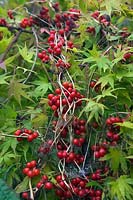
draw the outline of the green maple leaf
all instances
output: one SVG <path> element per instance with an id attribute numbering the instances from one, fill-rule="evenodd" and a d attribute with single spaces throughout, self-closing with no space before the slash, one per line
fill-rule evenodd
<path id="1" fill-rule="evenodd" d="M 11 76 L 7 76 L 6 74 L 2 74 L 1 76 L 0 74 L 0 84 L 7 84 L 9 83 L 5 80 L 7 79 Z"/>
<path id="2" fill-rule="evenodd" d="M 104 0 L 102 4 L 101 3 L 101 7 L 106 7 L 106 10 L 109 15 L 111 15 L 111 12 L 114 10 L 119 10 L 120 11 L 121 10 L 121 6 L 122 0 L 116 0 L 118 1 L 114 0 L 110 0 L 112 1 L 106 0 Z"/>
<path id="3" fill-rule="evenodd" d="M 38 98 L 39 97 L 43 97 L 47 92 L 49 88 L 52 92 L 52 87 L 51 83 L 48 82 L 47 78 L 41 77 L 39 77 L 39 80 L 34 81 L 33 84 L 37 86 L 36 87 L 33 93 L 31 94 L 35 97 Z"/>
<path id="4" fill-rule="evenodd" d="M 80 116 L 84 113 L 82 112 L 89 113 L 88 122 L 93 118 L 95 118 L 97 122 L 99 120 L 99 116 L 104 114 L 104 109 L 107 109 L 107 107 L 100 103 L 94 101 L 90 99 L 89 100 L 89 101 L 82 111 L 81 110 Z"/>
<path id="5" fill-rule="evenodd" d="M 132 200 L 133 198 L 133 188 L 132 190 L 133 183 L 133 179 L 129 178 L 127 175 L 123 175 L 121 176 L 117 179 L 114 181 L 112 181 L 108 184 L 110 185 L 110 189 L 111 199 L 114 200 L 116 197 L 119 200 Z"/>
<path id="6" fill-rule="evenodd" d="M 121 166 L 121 170 L 122 168 L 123 172 L 126 172 L 127 170 L 127 165 L 126 156 L 124 152 L 123 152 L 119 149 L 114 148 L 110 148 L 109 151 L 109 153 L 107 154 L 102 158 L 99 160 L 110 160 L 110 164 L 111 168 L 114 172 L 117 172 Z"/>
<path id="7" fill-rule="evenodd" d="M 26 85 L 22 83 L 20 83 L 20 80 L 12 79 L 9 86 L 9 90 L 8 94 L 9 92 L 9 97 L 15 96 L 14 97 L 19 104 L 21 104 L 21 98 L 23 97 L 28 99 L 31 100 L 25 91 L 25 89 L 29 88 L 31 86 Z"/>
<path id="8" fill-rule="evenodd" d="M 93 65 L 89 68 L 94 69 L 92 68 L 97 69 L 98 69 L 98 70 L 100 73 L 101 75 L 102 71 L 105 72 L 108 68 L 110 71 L 111 67 L 111 63 L 110 61 L 106 56 L 102 55 L 101 56 L 101 51 L 99 51 L 97 50 L 95 45 L 94 45 L 92 50 L 87 51 L 90 52 L 85 55 L 89 58 L 85 58 L 83 61 L 83 63 L 87 63 L 87 62 L 92 64 Z"/>
<path id="9" fill-rule="evenodd" d="M 30 63 L 33 63 L 33 60 L 32 59 L 35 52 L 33 50 L 29 50 L 26 45 L 26 43 L 24 47 L 25 48 L 20 48 L 18 45 L 19 52 L 21 56 L 22 56 L 24 60 Z"/>
<path id="10" fill-rule="evenodd" d="M 114 88 L 114 84 L 115 76 L 114 74 L 108 74 L 106 75 L 101 77 L 98 81 L 96 85 L 101 84 L 101 89 L 102 89 L 107 85 L 109 84 L 112 88 Z"/>

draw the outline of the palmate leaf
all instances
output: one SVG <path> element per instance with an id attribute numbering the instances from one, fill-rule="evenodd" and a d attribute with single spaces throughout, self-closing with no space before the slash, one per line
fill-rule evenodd
<path id="1" fill-rule="evenodd" d="M 8 94 L 9 92 L 9 97 L 12 97 L 13 96 L 20 105 L 21 103 L 21 98 L 23 97 L 28 99 L 31 100 L 25 91 L 25 89 L 29 88 L 31 86 L 26 85 L 22 83 L 20 83 L 20 80 L 15 80 L 17 79 L 13 78 L 10 83 L 9 87 L 9 91 Z"/>
<path id="2" fill-rule="evenodd" d="M 133 198 L 133 188 L 132 190 L 133 183 L 133 179 L 129 178 L 127 175 L 123 175 L 121 176 L 117 179 L 114 181 L 112 181 L 109 183 L 110 187 L 110 195 L 112 200 L 114 200 L 116 198 L 119 200 L 132 200 Z"/>
<path id="3" fill-rule="evenodd" d="M 32 94 L 32 96 L 37 97 L 35 98 L 42 97 L 44 96 L 44 93 L 45 95 L 49 88 L 52 92 L 52 87 L 51 83 L 48 82 L 47 78 L 41 77 L 39 77 L 39 80 L 34 81 L 33 84 L 37 86 Z"/>
<path id="4" fill-rule="evenodd" d="M 6 49 L 10 43 L 13 38 L 12 36 L 9 38 L 4 37 L 1 41 L 0 39 L 0 54 L 4 52 L 5 52 Z"/>
<path id="5" fill-rule="evenodd" d="M 87 11 L 88 4 L 88 0 L 79 0 L 79 7 L 82 11 L 82 12 L 86 13 Z"/>
<path id="6" fill-rule="evenodd" d="M 108 74 L 104 76 L 103 76 L 100 78 L 99 79 L 96 84 L 96 85 L 101 84 L 101 89 L 102 89 L 107 85 L 109 84 L 111 87 L 112 88 L 114 88 L 115 75 L 113 74 Z"/>
<path id="7" fill-rule="evenodd" d="M 96 49 L 95 45 L 94 45 L 92 50 L 89 50 L 88 57 L 86 53 L 85 55 L 89 58 L 85 58 L 83 61 L 83 63 L 87 63 L 87 62 L 92 64 L 93 65 L 89 68 L 91 69 L 95 68 L 96 70 L 97 68 L 101 75 L 102 72 L 106 72 L 106 70 L 111 70 L 111 63 L 109 59 L 105 56 L 101 54 L 101 52 Z"/>
<path id="8" fill-rule="evenodd" d="M 48 119 L 47 115 L 44 114 L 44 113 L 40 113 L 38 114 L 32 119 L 32 123 L 34 128 L 37 129 L 40 127 L 44 126 L 44 124 L 47 120 Z"/>
<path id="9" fill-rule="evenodd" d="M 117 89 L 113 89 L 109 88 L 105 90 L 103 90 L 101 95 L 97 95 L 95 99 L 96 99 L 97 103 L 100 99 L 107 97 L 110 97 L 108 96 L 116 98 L 118 97 L 112 94 L 112 92 L 113 92 Z"/>
<path id="10" fill-rule="evenodd" d="M 126 121 L 122 123 L 117 123 L 120 127 L 129 128 L 129 129 L 133 129 L 133 123 L 129 121 Z"/>
<path id="11" fill-rule="evenodd" d="M 123 171 L 123 172 L 127 172 L 127 162 L 125 153 L 118 149 L 114 148 L 110 148 L 109 151 L 108 155 L 107 153 L 103 158 L 100 159 L 103 160 L 110 160 L 110 166 L 113 171 L 116 172 L 121 168 Z"/>
<path id="12" fill-rule="evenodd" d="M 3 84 L 7 84 L 9 83 L 5 80 L 7 79 L 11 76 L 7 76 L 7 74 L 3 74 L 1 75 L 0 76 L 0 85 Z"/>
<path id="13" fill-rule="evenodd" d="M 33 50 L 29 50 L 26 45 L 26 43 L 24 47 L 25 48 L 22 48 L 18 46 L 19 52 L 21 56 L 22 56 L 24 60 L 30 63 L 33 63 L 32 57 L 33 59 L 34 51 Z"/>
<path id="14" fill-rule="evenodd" d="M 122 0 L 116 0 L 118 1 L 114 0 L 110 0 L 112 1 L 106 0 L 104 0 L 102 4 L 101 3 L 101 7 L 106 7 L 106 11 L 110 16 L 111 14 L 111 12 L 115 10 L 119 10 L 120 11 L 121 10 L 121 6 Z"/>
<path id="15" fill-rule="evenodd" d="M 81 110 L 80 116 L 84 113 L 82 112 L 89 113 L 88 122 L 93 118 L 95 118 L 96 122 L 97 121 L 99 120 L 99 116 L 104 114 L 104 109 L 106 109 L 108 108 L 104 105 L 100 103 L 94 101 L 90 99 L 86 99 L 89 101 L 82 111 Z"/>

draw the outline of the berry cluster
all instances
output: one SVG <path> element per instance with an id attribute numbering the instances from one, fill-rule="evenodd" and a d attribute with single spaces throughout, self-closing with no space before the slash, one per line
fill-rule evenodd
<path id="1" fill-rule="evenodd" d="M 101 88 L 101 84 L 98 84 L 96 85 L 97 82 L 92 80 L 90 83 L 90 88 L 94 89 L 96 91 L 94 92 L 99 92 Z"/>
<path id="2" fill-rule="evenodd" d="M 69 153 L 65 150 L 61 150 L 57 152 L 57 157 L 60 159 L 65 159 L 65 162 L 68 163 L 77 162 L 75 163 L 79 164 L 83 163 L 84 159 L 84 156 L 79 154 L 77 154 L 73 152 L 69 152 Z"/>
<path id="3" fill-rule="evenodd" d="M 13 13 L 12 10 L 8 10 L 8 13 L 7 11 L 8 16 L 10 19 L 14 19 Z"/>
<path id="4" fill-rule="evenodd" d="M 90 15 L 102 24 L 106 26 L 109 26 L 110 24 L 110 17 L 107 15 L 100 15 L 100 12 L 98 11 L 96 11 L 94 12 Z"/>
<path id="5" fill-rule="evenodd" d="M 39 152 L 42 156 L 42 153 L 44 155 L 48 153 L 49 153 L 49 152 L 51 148 L 51 146 L 53 142 L 53 140 L 47 140 L 47 141 L 42 143 L 38 150 L 38 154 Z"/>
<path id="6" fill-rule="evenodd" d="M 65 63 L 62 59 L 58 59 L 57 64 L 56 62 L 56 67 L 61 67 L 62 69 L 62 67 L 67 69 L 70 68 L 70 64 L 69 63 Z"/>
<path id="7" fill-rule="evenodd" d="M 127 27 L 123 27 L 121 32 L 120 33 L 120 34 L 122 38 L 126 38 L 131 34 L 128 32 L 128 28 Z"/>
<path id="8" fill-rule="evenodd" d="M 51 190 L 53 188 L 53 184 L 48 180 L 48 176 L 47 175 L 43 175 L 41 179 L 36 185 L 36 186 L 39 190 L 42 186 L 43 187 L 48 190 Z"/>
<path id="9" fill-rule="evenodd" d="M 23 28 L 31 27 L 33 25 L 34 21 L 31 15 L 29 18 L 26 18 L 22 19 L 21 23 L 20 21 L 20 27 Z"/>
<path id="10" fill-rule="evenodd" d="M 103 179 L 109 170 L 108 166 L 107 168 L 106 166 L 102 171 L 102 169 L 98 169 L 94 172 L 91 174 L 91 179 L 94 180 L 98 181 L 99 180 Z"/>
<path id="11" fill-rule="evenodd" d="M 41 62 L 48 62 L 50 60 L 49 56 L 46 52 L 45 50 L 40 53 L 38 53 L 38 57 L 43 61 Z"/>
<path id="12" fill-rule="evenodd" d="M 107 147 L 105 146 L 109 143 L 105 142 L 103 144 L 99 145 L 100 144 L 96 145 L 94 145 L 90 148 L 94 151 L 94 154 L 95 158 L 100 158 L 105 156 L 107 152 Z"/>
<path id="13" fill-rule="evenodd" d="M 76 23 L 80 16 L 80 11 L 76 9 L 72 8 L 66 13 L 65 12 L 61 13 L 57 12 L 60 10 L 59 7 L 59 3 L 53 3 L 52 6 L 57 13 L 55 14 L 55 18 L 52 20 L 50 16 L 50 9 L 46 7 L 43 6 L 40 11 L 39 17 L 44 24 L 46 24 L 46 26 L 53 21 L 53 26 L 55 26 L 53 30 L 50 26 L 48 31 L 47 32 L 49 35 L 47 42 L 48 40 L 48 46 L 47 50 L 43 51 L 38 54 L 38 56 L 42 61 L 43 62 L 47 62 L 49 61 L 49 57 L 51 57 L 54 62 L 55 65 L 58 69 L 63 68 L 67 69 L 70 67 L 70 63 L 67 62 L 65 58 L 64 60 L 61 56 L 64 50 L 66 51 L 73 48 L 73 42 L 67 38 L 70 37 L 71 31 L 77 26 Z M 39 25 L 38 20 L 39 19 L 34 19 L 35 23 Z"/>
<path id="14" fill-rule="evenodd" d="M 114 144 L 120 140 L 120 135 L 118 134 L 120 129 L 120 127 L 114 123 L 121 123 L 125 120 L 120 118 L 121 117 L 110 117 L 106 120 L 106 124 L 108 128 L 108 130 L 106 134 L 106 135 L 110 142 L 111 140 L 112 144 Z"/>
<path id="15" fill-rule="evenodd" d="M 48 23 L 50 20 L 49 8 L 44 6 L 41 8 L 39 15 L 37 16 L 43 20 L 46 20 Z"/>
<path id="16" fill-rule="evenodd" d="M 87 27 L 87 32 L 93 34 L 94 36 L 95 32 L 95 27 L 91 26 Z"/>
<path id="17" fill-rule="evenodd" d="M 26 129 L 17 129 L 19 130 L 15 131 L 14 135 L 17 136 L 17 140 L 20 141 L 21 141 L 26 138 L 28 142 L 31 142 L 39 136 L 38 132 Z"/>
<path id="18" fill-rule="evenodd" d="M 85 128 L 86 121 L 82 119 L 79 119 L 75 117 L 75 118 L 72 124 L 74 131 L 75 135 L 84 135 L 86 132 L 86 126 Z"/>
<path id="19" fill-rule="evenodd" d="M 62 200 L 65 200 L 67 198 L 71 198 L 73 196 L 81 198 L 88 199 L 88 195 L 89 195 L 89 199 L 94 200 L 101 200 L 102 196 L 102 191 L 97 189 L 93 189 L 91 186 L 91 188 L 87 186 L 87 183 L 88 181 L 84 179 L 79 177 L 73 178 L 69 181 L 68 182 L 68 177 L 65 175 L 60 175 L 60 174 L 55 177 L 57 184 L 56 182 L 55 189 L 56 187 L 55 191 L 56 195 Z"/>
<path id="20" fill-rule="evenodd" d="M 6 26 L 7 24 L 6 20 L 4 18 L 0 18 L 0 25 Z"/>
<path id="21" fill-rule="evenodd" d="M 62 85 L 63 86 L 62 89 L 58 88 L 55 90 L 55 94 L 49 94 L 48 97 L 49 100 L 48 103 L 52 110 L 56 112 L 56 111 L 60 110 L 60 105 L 64 106 L 63 107 L 63 109 L 62 113 L 66 113 L 67 110 L 69 106 L 69 104 L 75 103 L 75 107 L 80 106 L 82 105 L 82 101 L 81 100 L 84 96 L 79 93 L 74 87 L 73 89 L 73 85 L 71 83 L 67 82 L 63 82 Z"/>
<path id="22" fill-rule="evenodd" d="M 125 53 L 123 57 L 123 60 L 126 61 L 130 59 L 133 55 L 133 53 L 127 52 L 129 53 Z"/>
<path id="23" fill-rule="evenodd" d="M 59 68 L 60 66 L 60 68 L 64 68 L 68 69 L 70 66 L 70 64 L 65 61 L 67 60 L 63 60 L 60 56 L 62 52 L 62 50 L 66 48 L 66 47 L 69 48 L 73 48 L 73 43 L 71 41 L 67 41 L 67 47 L 64 39 L 64 30 L 62 29 L 58 30 L 60 31 L 50 30 L 48 40 L 48 45 L 49 45 L 47 49 L 48 50 L 41 51 L 43 52 L 38 53 L 38 57 L 43 61 L 41 62 L 48 62 L 50 58 L 51 57 L 49 56 L 54 57 L 55 62 L 55 66 Z M 58 60 L 57 58 L 58 56 Z"/>
<path id="24" fill-rule="evenodd" d="M 33 161 L 27 163 L 25 168 L 23 169 L 23 173 L 29 177 L 32 178 L 39 175 L 40 173 L 40 169 L 37 168 L 37 162 L 35 160 L 31 160 Z"/>

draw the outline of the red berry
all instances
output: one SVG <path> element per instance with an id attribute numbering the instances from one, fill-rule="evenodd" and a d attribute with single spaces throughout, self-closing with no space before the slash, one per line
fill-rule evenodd
<path id="1" fill-rule="evenodd" d="M 38 176 L 40 174 L 40 170 L 38 169 L 33 169 L 32 173 L 33 173 L 34 176 Z"/>
<path id="2" fill-rule="evenodd" d="M 72 162 L 75 158 L 75 153 L 74 152 L 70 152 L 69 154 L 69 158 Z"/>
<path id="3" fill-rule="evenodd" d="M 78 138 L 74 138 L 73 140 L 73 144 L 77 146 L 79 145 L 79 139 Z"/>
<path id="4" fill-rule="evenodd" d="M 37 161 L 33 160 L 30 162 L 30 165 L 33 169 L 35 167 L 37 163 L 35 162 Z"/>
<path id="5" fill-rule="evenodd" d="M 57 110 L 57 106 L 56 105 L 52 105 L 52 107 L 51 107 L 53 111 L 56 111 Z"/>
<path id="6" fill-rule="evenodd" d="M 23 132 L 19 129 L 16 131 L 15 131 L 14 135 L 18 136 Z"/>
<path id="7" fill-rule="evenodd" d="M 29 170 L 27 173 L 27 176 L 31 178 L 35 175 L 34 174 L 33 171 Z"/>
<path id="8" fill-rule="evenodd" d="M 28 162 L 26 165 L 27 168 L 33 168 L 31 162 Z"/>
<path id="9" fill-rule="evenodd" d="M 39 135 L 38 132 L 33 132 L 32 136 L 35 140 Z"/>
<path id="10" fill-rule="evenodd" d="M 32 135 L 28 135 L 27 140 L 28 142 L 32 142 L 34 138 L 33 137 Z"/>
<path id="11" fill-rule="evenodd" d="M 29 168 L 27 167 L 23 169 L 23 173 L 27 175 L 28 171 L 29 173 Z"/>
<path id="12" fill-rule="evenodd" d="M 40 182 L 39 181 L 36 185 L 36 186 L 39 190 L 41 188 L 43 184 Z"/>
<path id="13" fill-rule="evenodd" d="M 101 157 L 102 157 L 106 154 L 106 150 L 104 148 L 100 148 L 99 152 L 100 156 Z"/>
<path id="14" fill-rule="evenodd" d="M 95 81 L 91 81 L 90 83 L 90 87 L 93 88 L 95 88 L 93 87 L 97 84 L 96 83 Z"/>
<path id="15" fill-rule="evenodd" d="M 44 184 L 44 188 L 50 190 L 53 188 L 53 184 L 51 182 L 47 182 Z"/>
<path id="16" fill-rule="evenodd" d="M 99 151 L 95 151 L 94 154 L 96 158 L 100 158 L 100 154 Z"/>
<path id="17" fill-rule="evenodd" d="M 95 193 L 96 197 L 101 196 L 102 195 L 102 191 L 100 190 L 96 190 Z"/>
<path id="18" fill-rule="evenodd" d="M 22 198 L 27 199 L 29 198 L 29 194 L 27 192 L 23 192 L 22 194 Z"/>
<path id="19" fill-rule="evenodd" d="M 116 141 L 118 141 L 120 138 L 119 134 L 114 134 L 113 136 L 113 140 Z"/>
<path id="20" fill-rule="evenodd" d="M 49 100 L 53 100 L 51 99 L 55 96 L 53 94 L 49 94 L 48 97 Z"/>
<path id="21" fill-rule="evenodd" d="M 57 88 L 55 91 L 56 94 L 61 94 L 61 89 Z"/>
<path id="22" fill-rule="evenodd" d="M 43 175 L 42 178 L 43 183 L 44 182 L 48 181 L 48 176 L 47 175 Z"/>

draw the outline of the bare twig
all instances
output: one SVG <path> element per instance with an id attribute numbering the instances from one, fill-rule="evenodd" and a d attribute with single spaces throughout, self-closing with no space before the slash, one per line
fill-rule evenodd
<path id="1" fill-rule="evenodd" d="M 30 198 L 33 200 L 34 200 L 34 197 L 33 190 L 31 182 L 31 178 L 29 178 L 29 182 L 30 194 Z"/>

